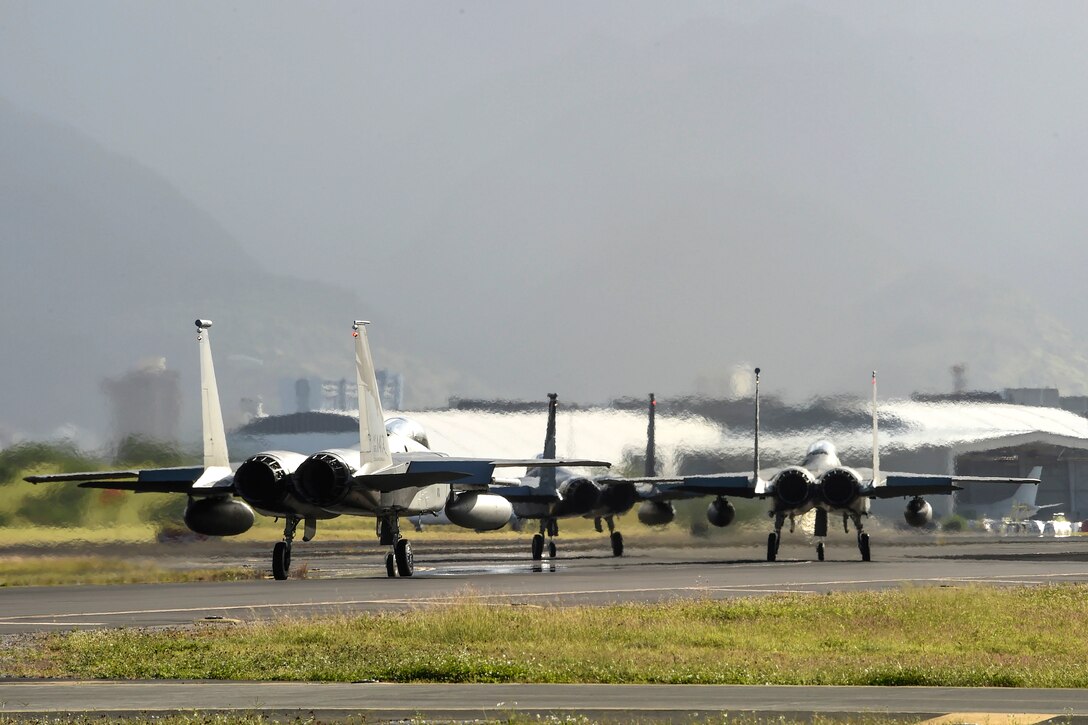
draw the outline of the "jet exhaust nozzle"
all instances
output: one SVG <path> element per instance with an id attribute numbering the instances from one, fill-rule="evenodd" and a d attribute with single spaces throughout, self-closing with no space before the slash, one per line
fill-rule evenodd
<path id="1" fill-rule="evenodd" d="M 310 456 L 300 464 L 294 476 L 294 482 L 296 493 L 301 500 L 312 505 L 320 507 L 332 506 L 341 502 L 349 493 L 354 470 L 340 455 L 329 452 L 322 452 Z"/>
<path id="2" fill-rule="evenodd" d="M 603 511 L 603 515 L 616 515 L 625 513 L 633 507 L 637 499 L 637 492 L 634 484 L 625 482 L 603 486 L 600 492 L 600 502 L 599 506 Z"/>
<path id="3" fill-rule="evenodd" d="M 291 480 L 293 472 L 304 459 L 302 455 L 290 453 L 271 452 L 258 454 L 247 459 L 239 466 L 234 476 L 234 484 L 238 495 L 250 505 L 256 508 L 274 511 L 283 510 L 292 492 Z"/>
<path id="4" fill-rule="evenodd" d="M 857 473 L 847 468 L 835 468 L 823 474 L 819 481 L 820 495 L 822 500 L 829 506 L 833 508 L 847 508 L 858 498 L 861 486 L 861 480 Z"/>
<path id="5" fill-rule="evenodd" d="M 786 509 L 800 508 L 813 497 L 815 482 L 810 472 L 803 468 L 794 466 L 784 469 L 774 477 L 773 482 L 775 498 L 779 508 Z"/>
<path id="6" fill-rule="evenodd" d="M 598 507 L 600 499 L 600 489 L 596 483 L 587 478 L 573 478 L 562 483 L 559 487 L 559 492 L 562 499 L 556 508 L 556 516 L 571 516 L 584 515 L 592 512 Z"/>

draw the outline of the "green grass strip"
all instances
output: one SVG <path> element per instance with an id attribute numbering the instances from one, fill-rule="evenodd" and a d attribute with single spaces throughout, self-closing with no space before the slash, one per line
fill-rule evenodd
<path id="1" fill-rule="evenodd" d="M 40 556 L 26 557 L 10 556 L 0 558 L 0 587 L 15 586 L 92 584 L 151 583 L 210 581 L 233 581 L 258 578 L 264 573 L 241 567 L 218 569 L 178 569 L 164 568 L 147 561 L 97 556 Z"/>
<path id="2" fill-rule="evenodd" d="M 17 676 L 325 681 L 464 682 L 667 683 L 1088 687 L 1088 657 L 1084 656 L 1083 635 L 1088 629 L 1088 585 L 1058 585 L 1020 588 L 906 588 L 889 591 L 776 596 L 719 601 L 704 600 L 591 607 L 483 606 L 468 598 L 458 604 L 401 613 L 368 614 L 198 627 L 192 630 L 105 630 L 45 634 L 14 642 L 0 657 L 0 671 Z"/>

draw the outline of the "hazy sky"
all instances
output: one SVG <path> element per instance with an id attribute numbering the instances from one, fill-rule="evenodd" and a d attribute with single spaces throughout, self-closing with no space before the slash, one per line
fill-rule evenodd
<path id="1" fill-rule="evenodd" d="M 1017 295 L 1052 317 L 1076 345 L 1087 333 L 1085 284 L 1088 170 L 1088 5 L 1081 2 L 535 2 L 65 2 L 0 0 L 0 98 L 72 128 L 157 172 L 216 220 L 268 269 L 351 288 L 386 319 L 372 337 L 395 349 L 435 358 L 488 384 L 496 394 L 536 397 L 554 386 L 580 400 L 719 386 L 738 363 L 779 371 L 777 385 L 798 394 L 864 387 L 868 368 L 910 364 L 890 390 L 943 385 L 950 360 L 907 355 L 941 333 L 914 325 L 903 309 L 931 305 L 961 328 Z M 1034 380 L 1020 368 L 999 380 L 1001 347 L 957 352 L 987 385 L 1058 384 L 1049 372 Z M 880 331 L 857 332 L 894 316 L 904 350 L 889 348 Z"/>

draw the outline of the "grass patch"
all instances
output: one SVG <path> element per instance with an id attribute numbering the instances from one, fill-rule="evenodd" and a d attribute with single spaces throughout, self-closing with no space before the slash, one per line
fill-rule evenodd
<path id="1" fill-rule="evenodd" d="M 122 559 L 98 556 L 0 556 L 0 587 L 11 586 L 89 584 L 147 583 L 210 581 L 231 581 L 259 578 L 263 573 L 248 568 L 198 569 L 194 570 L 172 569 L 156 566 L 153 562 L 136 559 Z"/>
<path id="2" fill-rule="evenodd" d="M 232 626 L 200 626 L 190 630 L 105 630 L 41 634 L 15 643 L 0 655 L 0 671 L 17 676 L 322 681 L 634 683 L 1088 687 L 1088 665 L 1080 640 L 1088 621 L 1088 585 L 1064 585 L 1033 588 L 908 588 L 891 591 L 772 596 L 757 599 L 678 601 L 661 604 L 623 604 L 601 607 L 559 607 L 485 606 L 466 596 L 461 603 L 418 611 L 271 621 Z"/>

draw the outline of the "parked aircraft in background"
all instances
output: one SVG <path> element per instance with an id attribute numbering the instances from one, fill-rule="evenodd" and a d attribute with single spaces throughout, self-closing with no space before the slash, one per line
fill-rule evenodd
<path id="1" fill-rule="evenodd" d="M 283 539 L 274 546 L 272 560 L 273 578 L 286 579 L 290 568 L 292 545 L 298 524 L 304 522 L 304 542 L 314 538 L 318 521 L 343 514 L 375 517 L 380 543 L 391 547 L 385 558 L 387 576 L 411 576 L 415 566 L 410 544 L 400 533 L 399 517 L 441 510 L 457 525 L 480 530 L 502 527 L 511 517 L 510 502 L 488 491 L 495 467 L 609 466 L 604 462 L 588 460 L 527 460 L 456 458 L 428 450 L 424 436 L 404 436 L 398 431 L 413 430 L 399 418 L 386 430 L 365 325 L 361 320 L 353 324 L 359 397 L 360 448 L 327 450 L 309 455 L 285 451 L 268 451 L 252 456 L 231 472 L 209 338 L 210 321 L 196 320 L 200 356 L 201 396 L 204 466 L 28 476 L 30 483 L 76 482 L 82 487 L 186 494 L 189 500 L 183 517 L 187 526 L 197 533 L 220 536 L 238 535 L 253 526 L 254 512 L 285 519 Z"/>
<path id="2" fill-rule="evenodd" d="M 1036 505 L 1038 485 L 1031 483 L 1023 483 L 1016 487 L 1011 496 L 988 503 L 957 504 L 957 510 L 961 509 L 968 518 L 999 521 L 1007 519 L 1013 522 L 1023 522 L 1038 514 L 1041 510 L 1059 507 L 1061 503 L 1049 504 L 1041 506 Z M 1032 479 L 1041 479 L 1042 466 L 1033 467 L 1028 476 Z"/>
<path id="3" fill-rule="evenodd" d="M 800 464 L 765 470 L 761 468 L 759 454 L 759 368 L 755 372 L 755 408 L 753 473 L 730 473 L 685 478 L 681 486 L 684 490 L 716 495 L 719 505 L 728 505 L 725 496 L 770 499 L 774 530 L 769 534 L 767 544 L 767 561 L 775 561 L 781 540 L 781 531 L 787 518 L 793 531 L 796 517 L 816 509 L 815 529 L 817 557 L 823 561 L 829 514 L 841 514 L 845 531 L 849 532 L 849 523 L 853 523 L 862 560 L 870 561 L 870 537 L 863 530 L 862 517 L 868 515 L 871 498 L 909 497 L 904 516 L 910 526 L 923 526 L 932 520 L 932 508 L 923 495 L 947 495 L 958 489 L 957 483 L 972 482 L 1039 484 L 1038 478 L 1013 478 L 880 472 L 879 460 L 876 373 L 872 374 L 872 420 L 873 440 L 871 469 L 856 469 L 842 465 L 834 444 L 824 439 L 811 445 Z"/>
<path id="4" fill-rule="evenodd" d="M 623 554 L 623 537 L 615 528 L 614 517 L 631 509 L 637 498 L 634 483 L 621 478 L 597 479 L 568 470 L 533 465 L 517 484 L 493 485 L 489 490 L 512 503 L 514 514 L 520 519 L 535 519 L 540 521 L 540 531 L 533 537 L 531 547 L 532 558 L 537 561 L 543 557 L 546 534 L 549 557 L 556 557 L 557 549 L 554 539 L 559 533 L 559 519 L 577 517 L 594 518 L 600 531 L 602 520 L 607 523 L 614 557 Z M 556 416 L 558 405 L 558 395 L 553 393 L 548 395 L 549 401 L 545 441 L 542 460 L 555 459 L 556 445 Z"/>

